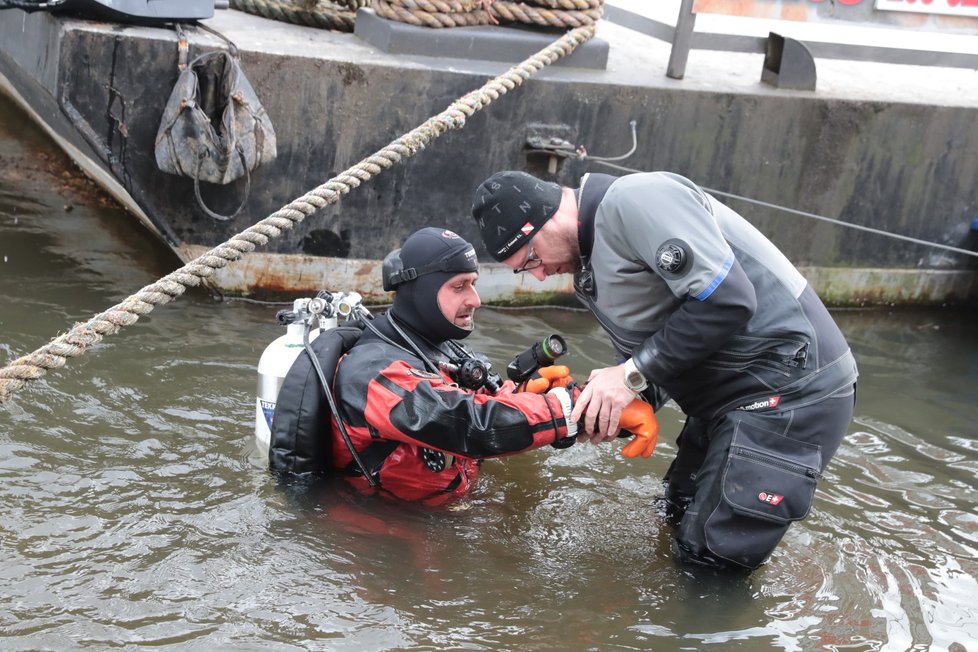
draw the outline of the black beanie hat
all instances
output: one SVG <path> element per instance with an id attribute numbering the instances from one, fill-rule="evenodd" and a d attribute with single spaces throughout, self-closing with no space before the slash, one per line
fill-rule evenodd
<path id="1" fill-rule="evenodd" d="M 474 249 L 471 244 L 450 230 L 428 226 L 416 232 L 408 238 L 400 249 L 390 253 L 384 260 L 384 284 L 386 289 L 395 289 L 396 293 L 391 311 L 394 317 L 431 341 L 440 342 L 451 339 L 465 339 L 471 331 L 458 327 L 444 316 L 437 302 L 437 294 L 444 283 L 459 273 L 478 272 L 478 263 Z"/>
<path id="2" fill-rule="evenodd" d="M 492 175 L 476 189 L 471 212 L 478 224 L 485 246 L 495 260 L 501 262 L 507 259 L 550 219 L 560 206 L 562 191 L 560 185 L 544 181 L 524 172 L 516 171 L 504 171 Z"/>

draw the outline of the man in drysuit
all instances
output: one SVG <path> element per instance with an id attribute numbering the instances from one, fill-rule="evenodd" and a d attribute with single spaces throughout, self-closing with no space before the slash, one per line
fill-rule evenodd
<path id="1" fill-rule="evenodd" d="M 616 438 L 623 407 L 640 395 L 657 408 L 670 396 L 688 416 L 678 440 L 678 452 L 666 476 L 666 502 L 678 524 L 675 553 L 684 561 L 708 565 L 756 568 L 767 559 L 792 522 L 808 515 L 817 480 L 842 441 L 853 415 L 857 367 L 843 335 L 817 295 L 786 257 L 746 220 L 684 177 L 662 171 L 619 177 L 588 173 L 577 188 L 563 187 L 514 170 L 494 174 L 476 189 L 472 210 L 489 253 L 496 260 L 541 280 L 553 274 L 574 273 L 576 293 L 609 335 L 619 357 L 619 365 L 593 371 L 570 417 L 581 422 L 581 436 L 596 442 Z"/>
<path id="2" fill-rule="evenodd" d="M 397 292 L 390 311 L 368 322 L 362 336 L 339 364 L 334 383 L 338 412 L 362 466 L 355 461 L 334 420 L 332 448 L 333 466 L 346 471 L 351 482 L 363 490 L 371 490 L 369 474 L 375 489 L 402 499 L 439 503 L 468 492 L 475 480 L 481 459 L 508 455 L 554 444 L 559 447 L 572 444 L 577 425 L 567 421 L 579 389 L 556 386 L 541 394 L 514 391 L 512 380 L 500 384 L 490 371 L 483 373 L 485 360 L 459 343 L 473 331 L 475 311 L 481 304 L 477 290 L 478 264 L 473 246 L 456 234 L 443 228 L 423 228 L 412 235 L 384 260 L 384 286 Z M 554 384 L 565 384 L 565 377 Z"/>

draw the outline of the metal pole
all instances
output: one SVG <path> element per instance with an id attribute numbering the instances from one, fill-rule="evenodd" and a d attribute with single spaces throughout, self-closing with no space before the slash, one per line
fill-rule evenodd
<path id="1" fill-rule="evenodd" d="M 695 13 L 693 13 L 693 6 L 694 0 L 682 0 L 673 39 L 671 52 L 666 74 L 669 78 L 682 79 L 684 76 L 695 23 Z"/>

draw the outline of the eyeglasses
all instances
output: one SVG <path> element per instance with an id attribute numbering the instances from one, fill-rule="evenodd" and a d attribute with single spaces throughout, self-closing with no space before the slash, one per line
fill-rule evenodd
<path id="1" fill-rule="evenodd" d="M 514 270 L 514 274 L 517 274 L 535 269 L 541 266 L 543 262 L 541 258 L 535 255 L 533 245 L 533 239 L 532 236 L 528 242 L 528 252 L 527 257 L 522 265 Z"/>

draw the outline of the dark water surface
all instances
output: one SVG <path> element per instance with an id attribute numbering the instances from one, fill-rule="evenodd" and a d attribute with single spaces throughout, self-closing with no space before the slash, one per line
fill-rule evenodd
<path id="1" fill-rule="evenodd" d="M 357 497 L 335 489 L 283 490 L 266 471 L 253 442 L 255 366 L 264 347 L 282 332 L 273 324 L 277 306 L 217 301 L 197 290 L 162 308 L 16 394 L 0 411 L 0 649 L 361 650 L 412 649 L 525 650 L 978 650 L 978 518 L 976 514 L 978 343 L 975 315 L 949 312 L 836 312 L 862 368 L 855 424 L 819 488 L 811 517 L 792 528 L 768 564 L 748 577 L 732 578 L 677 567 L 669 553 L 670 528 L 655 517 L 651 505 L 672 455 L 681 417 L 674 407 L 662 410 L 660 445 L 650 460 L 622 460 L 617 445 L 539 451 L 485 464 L 476 492 L 459 510 L 427 510 Z M 70 172 L 48 142 L 5 99 L 0 102 L 0 365 L 39 347 L 74 324 L 110 306 L 179 265 L 160 245 Z M 611 350 L 587 313 L 543 309 L 532 311 L 482 310 L 472 343 L 502 365 L 519 349 L 545 333 L 562 332 L 576 353 L 567 359 L 577 377 L 610 361 Z"/>

